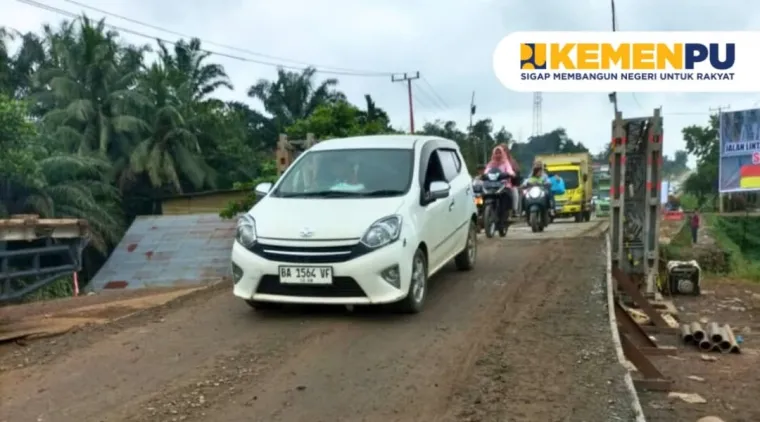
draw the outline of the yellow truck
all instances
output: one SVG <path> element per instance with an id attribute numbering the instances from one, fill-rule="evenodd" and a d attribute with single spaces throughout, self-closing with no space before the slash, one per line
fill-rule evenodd
<path id="1" fill-rule="evenodd" d="M 592 214 L 593 174 L 591 154 L 587 153 L 569 153 L 567 154 L 549 154 L 537 155 L 534 159 L 546 165 L 549 174 L 558 175 L 564 180 L 566 190 L 564 194 L 555 196 L 555 218 L 563 218 L 574 217 L 576 222 L 589 221 Z"/>

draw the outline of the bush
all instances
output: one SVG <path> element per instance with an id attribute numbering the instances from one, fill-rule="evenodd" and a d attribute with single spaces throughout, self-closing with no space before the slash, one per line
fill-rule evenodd
<path id="1" fill-rule="evenodd" d="M 712 229 L 712 233 L 720 249 L 727 252 L 730 258 L 730 270 L 733 275 L 760 282 L 760 217 L 724 217 L 712 215 L 706 217 Z"/>
<path id="2" fill-rule="evenodd" d="M 231 219 L 241 213 L 246 212 L 252 208 L 258 200 L 254 191 L 255 188 L 258 184 L 268 182 L 272 183 L 276 182 L 277 178 L 276 176 L 268 176 L 255 179 L 254 181 L 246 183 L 237 183 L 234 185 L 234 189 L 246 189 L 251 192 L 242 200 L 236 201 L 230 201 L 225 208 L 225 209 L 220 212 L 220 217 L 224 219 Z"/>

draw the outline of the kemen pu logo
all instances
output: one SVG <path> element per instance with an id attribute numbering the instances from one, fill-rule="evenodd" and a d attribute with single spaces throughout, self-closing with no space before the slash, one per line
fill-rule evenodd
<path id="1" fill-rule="evenodd" d="M 547 68 L 557 70 L 597 70 L 619 68 L 623 70 L 694 70 L 697 65 L 707 62 L 714 70 L 730 70 L 735 62 L 735 43 L 724 44 L 712 43 L 708 45 L 697 43 L 623 43 L 616 45 L 608 43 L 554 43 L 550 44 L 536 43 L 522 43 L 520 47 L 520 70 L 546 70 Z M 705 79 L 716 78 L 730 79 L 730 73 L 704 72 L 696 75 Z M 720 53 L 724 53 L 725 57 L 721 58 Z M 547 59 L 547 50 L 551 51 Z"/>
<path id="2" fill-rule="evenodd" d="M 746 32 L 526 32 L 510 34 L 499 43 L 494 54 L 494 69 L 497 76 L 506 87 L 518 91 L 575 92 L 611 92 L 616 91 L 641 92 L 735 92 L 760 91 L 760 77 L 755 79 L 753 69 L 760 64 L 760 34 Z"/>
<path id="3" fill-rule="evenodd" d="M 537 69 L 544 70 L 547 68 L 546 51 L 546 44 L 526 43 L 522 43 L 520 46 L 520 69 L 525 70 L 533 70 Z"/>

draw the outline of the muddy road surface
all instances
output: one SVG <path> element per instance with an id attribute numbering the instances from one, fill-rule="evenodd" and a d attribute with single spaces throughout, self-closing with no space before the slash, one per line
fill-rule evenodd
<path id="1" fill-rule="evenodd" d="M 379 309 L 358 310 L 299 308 L 276 313 L 256 314 L 222 286 L 187 299 L 181 304 L 153 310 L 111 324 L 21 346 L 2 346 L 0 360 L 2 383 L 0 421 L 84 422 L 89 421 L 282 421 L 286 422 L 387 421 L 573 421 L 598 422 L 633 420 L 622 380 L 622 368 L 616 363 L 603 301 L 604 242 L 600 236 L 563 238 L 564 230 L 578 230 L 578 236 L 593 223 L 556 229 L 557 237 L 544 236 L 540 239 L 480 239 L 476 270 L 463 274 L 449 267 L 432 280 L 425 311 L 418 315 L 394 315 Z"/>

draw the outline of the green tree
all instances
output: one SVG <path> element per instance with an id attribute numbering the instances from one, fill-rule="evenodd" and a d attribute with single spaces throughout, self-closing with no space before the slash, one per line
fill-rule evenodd
<path id="1" fill-rule="evenodd" d="M 266 111 L 272 115 L 277 127 L 282 130 L 293 125 L 296 121 L 304 119 L 314 113 L 318 107 L 330 102 L 345 101 L 345 95 L 334 88 L 338 86 L 338 79 L 329 78 L 318 83 L 314 81 L 316 73 L 316 68 L 308 68 L 299 73 L 278 69 L 277 78 L 274 82 L 262 78 L 248 89 L 248 97 L 260 100 Z"/>
<path id="2" fill-rule="evenodd" d="M 683 137 L 686 142 L 686 151 L 696 157 L 697 161 L 696 171 L 689 176 L 684 183 L 684 191 L 697 197 L 700 207 L 710 198 L 714 198 L 718 191 L 718 166 L 720 150 L 718 135 L 719 122 L 717 115 L 712 115 L 707 126 L 692 125 L 682 130 Z"/>

